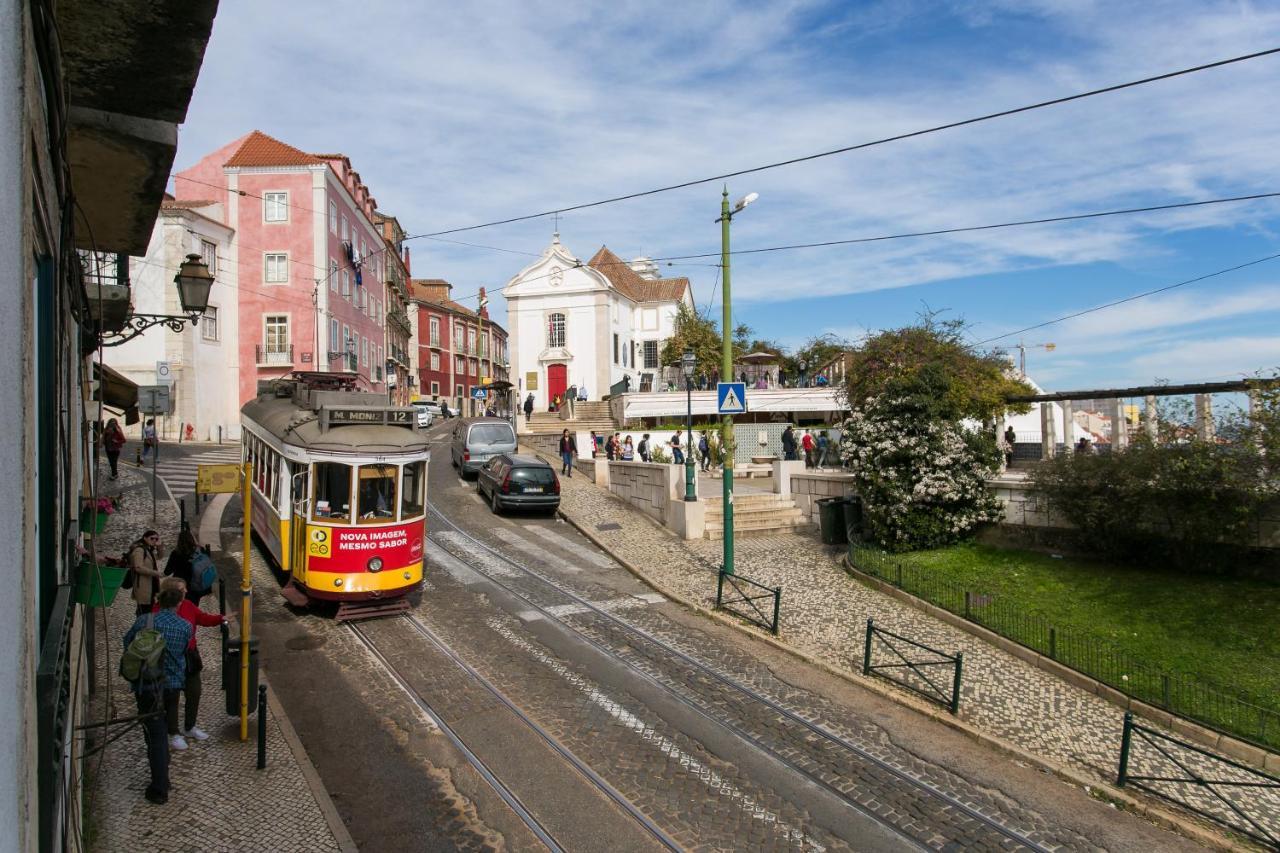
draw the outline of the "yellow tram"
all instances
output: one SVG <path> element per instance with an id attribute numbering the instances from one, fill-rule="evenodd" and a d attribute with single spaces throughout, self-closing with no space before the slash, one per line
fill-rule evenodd
<path id="1" fill-rule="evenodd" d="M 241 407 L 243 456 L 253 464 L 251 527 L 281 570 L 290 578 L 282 592 L 290 602 L 301 606 L 316 600 L 341 602 L 338 620 L 408 608 L 404 596 L 422 583 L 424 560 L 426 486 L 429 452 L 427 436 L 418 429 L 415 409 L 389 406 L 384 395 L 356 391 L 352 374 L 299 372 L 288 378 L 261 383 L 259 396 Z"/>

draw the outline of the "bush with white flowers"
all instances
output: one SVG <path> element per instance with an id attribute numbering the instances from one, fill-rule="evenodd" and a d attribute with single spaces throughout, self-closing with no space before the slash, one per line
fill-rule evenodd
<path id="1" fill-rule="evenodd" d="M 967 537 L 978 524 L 1001 519 L 1000 504 L 989 491 L 985 481 L 996 472 L 999 456 L 994 436 L 967 427 L 961 423 L 931 415 L 929 401 L 884 395 L 865 400 L 844 423 L 840 446 L 841 458 L 854 475 L 856 490 L 863 502 L 863 533 L 885 549 L 897 551 L 945 546 Z"/>

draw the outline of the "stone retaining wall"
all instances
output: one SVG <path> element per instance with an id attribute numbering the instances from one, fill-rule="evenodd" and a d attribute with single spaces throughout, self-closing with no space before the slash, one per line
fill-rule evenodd
<path id="1" fill-rule="evenodd" d="M 804 512 L 808 522 L 814 525 L 819 525 L 819 512 L 817 501 L 824 498 L 848 496 L 854 493 L 853 475 L 837 473 L 805 473 L 792 473 L 790 480 L 790 490 L 795 506 Z"/>
<path id="2" fill-rule="evenodd" d="M 677 488 L 683 488 L 683 468 L 668 464 L 612 461 L 608 463 L 610 491 L 631 505 L 646 513 L 663 525 L 668 525 L 672 522 L 670 508 L 672 500 L 678 497 Z"/>

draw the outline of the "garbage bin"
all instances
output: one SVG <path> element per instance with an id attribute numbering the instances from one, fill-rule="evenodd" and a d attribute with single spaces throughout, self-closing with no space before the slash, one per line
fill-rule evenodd
<path id="1" fill-rule="evenodd" d="M 861 542 L 862 538 L 862 503 L 860 497 L 856 495 L 849 495 L 840 500 L 843 513 L 843 525 L 847 543 Z"/>
<path id="2" fill-rule="evenodd" d="M 229 637 L 226 642 L 223 655 L 222 681 L 226 699 L 226 714 L 234 716 L 240 715 L 240 668 L 242 640 L 238 637 Z M 254 638 L 249 639 L 249 680 L 248 713 L 255 713 L 257 706 L 259 666 L 258 653 L 258 641 Z"/>
<path id="3" fill-rule="evenodd" d="M 818 500 L 820 528 L 822 542 L 827 545 L 842 545 L 848 542 L 842 507 L 843 498 L 828 498 Z"/>

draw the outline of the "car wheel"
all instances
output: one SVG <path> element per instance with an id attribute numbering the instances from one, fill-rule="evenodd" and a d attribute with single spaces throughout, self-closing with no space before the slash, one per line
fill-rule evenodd
<path id="1" fill-rule="evenodd" d="M 501 514 L 501 509 L 496 491 L 491 493 L 490 501 L 492 512 L 495 514 Z"/>

